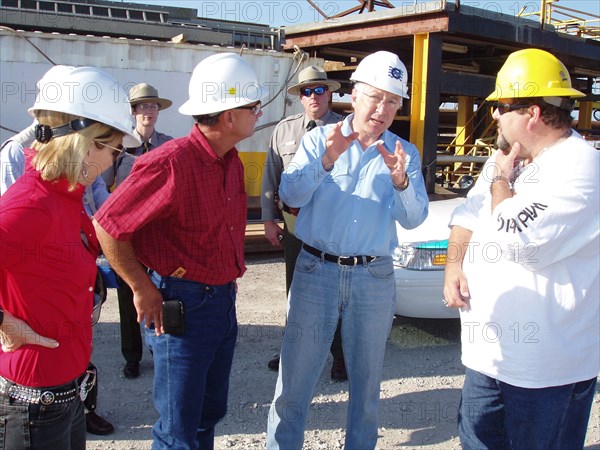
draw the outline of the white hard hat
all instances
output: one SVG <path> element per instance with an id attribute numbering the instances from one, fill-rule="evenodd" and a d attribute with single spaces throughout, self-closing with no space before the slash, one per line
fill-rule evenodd
<path id="1" fill-rule="evenodd" d="M 117 80 L 105 72 L 95 67 L 75 67 L 58 65 L 50 69 L 38 83 L 39 91 L 34 104 L 28 111 L 33 117 L 36 110 L 44 110 L 60 112 L 100 122 L 124 133 L 123 147 L 136 147 L 142 144 L 133 134 L 133 119 L 131 114 L 128 96 Z"/>
<path id="2" fill-rule="evenodd" d="M 189 86 L 189 99 L 179 109 L 180 113 L 186 115 L 203 115 L 216 113 L 261 101 L 268 97 L 268 88 L 260 84 L 253 68 L 237 54 L 231 53 L 219 53 L 210 56 L 201 61 L 195 68 L 192 74 Z"/>
<path id="3" fill-rule="evenodd" d="M 405 98 L 409 98 L 408 91 L 408 75 L 406 67 L 402 62 L 397 55 L 386 51 L 379 51 L 365 57 L 359 64 L 349 79 L 355 82 L 362 82 L 377 88 Z"/>

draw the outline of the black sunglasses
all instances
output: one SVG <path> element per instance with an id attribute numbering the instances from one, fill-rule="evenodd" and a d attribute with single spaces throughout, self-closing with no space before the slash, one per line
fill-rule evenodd
<path id="1" fill-rule="evenodd" d="M 493 106 L 494 108 L 498 110 L 499 114 L 502 115 L 508 112 L 511 112 L 516 110 L 523 109 L 527 108 L 531 106 L 530 104 L 520 104 L 518 103 L 512 104 L 496 102 Z"/>
<path id="2" fill-rule="evenodd" d="M 313 92 L 317 95 L 322 95 L 328 90 L 328 86 L 316 86 L 318 87 L 310 88 L 301 88 L 300 91 L 301 96 L 311 97 L 309 96 L 311 96 Z"/>

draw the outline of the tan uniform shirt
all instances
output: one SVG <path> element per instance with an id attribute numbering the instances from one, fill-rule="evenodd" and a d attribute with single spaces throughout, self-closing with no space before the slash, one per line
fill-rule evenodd
<path id="1" fill-rule="evenodd" d="M 305 113 L 290 116 L 285 118 L 277 124 L 272 134 L 266 160 L 262 181 L 261 208 L 263 221 L 276 220 L 278 216 L 274 201 L 274 195 L 278 190 L 282 174 L 292 160 L 299 146 L 301 139 L 307 131 L 307 127 L 310 120 Z M 315 121 L 318 126 L 322 126 L 343 121 L 343 116 L 332 111 L 330 111 L 323 116 Z"/>
<path id="2" fill-rule="evenodd" d="M 155 131 L 146 143 L 137 130 L 134 130 L 133 135 L 140 140 L 143 144 L 136 148 L 128 148 L 122 152 L 114 163 L 112 167 L 103 172 L 102 176 L 107 186 L 113 190 L 128 176 L 131 171 L 136 158 L 144 153 L 160 146 L 174 137 Z"/>

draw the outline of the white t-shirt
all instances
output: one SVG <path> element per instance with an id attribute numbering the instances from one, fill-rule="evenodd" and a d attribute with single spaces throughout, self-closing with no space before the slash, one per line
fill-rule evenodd
<path id="1" fill-rule="evenodd" d="M 463 264 L 471 295 L 469 311 L 461 311 L 462 333 L 462 361 L 465 366 L 506 383 L 526 388 L 540 388 L 568 384 L 596 377 L 600 370 L 600 225 L 599 214 L 600 154 L 583 140 L 576 132 L 571 137 L 543 152 L 521 172 L 515 182 L 515 196 L 500 203 L 492 215 L 490 184 L 495 155 L 488 160 L 476 185 L 468 195 L 466 203 L 454 211 L 451 223 L 473 231 L 468 251 Z"/>

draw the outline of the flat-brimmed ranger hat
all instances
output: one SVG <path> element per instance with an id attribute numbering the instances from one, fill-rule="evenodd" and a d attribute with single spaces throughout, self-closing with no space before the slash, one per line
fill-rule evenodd
<path id="1" fill-rule="evenodd" d="M 328 80 L 327 75 L 324 69 L 316 66 L 310 66 L 300 71 L 298 78 L 298 83 L 292 86 L 287 89 L 288 94 L 293 95 L 300 95 L 300 89 L 306 86 L 313 85 L 326 85 L 331 92 L 335 91 L 341 87 L 340 83 L 332 80 Z"/>
<path id="2" fill-rule="evenodd" d="M 144 103 L 150 103 L 155 102 L 159 104 L 159 110 L 167 109 L 172 105 L 172 101 L 168 99 L 162 98 L 159 97 L 157 89 L 150 85 L 146 83 L 141 83 L 132 87 L 129 94 L 131 107 L 134 107 L 139 104 Z"/>

